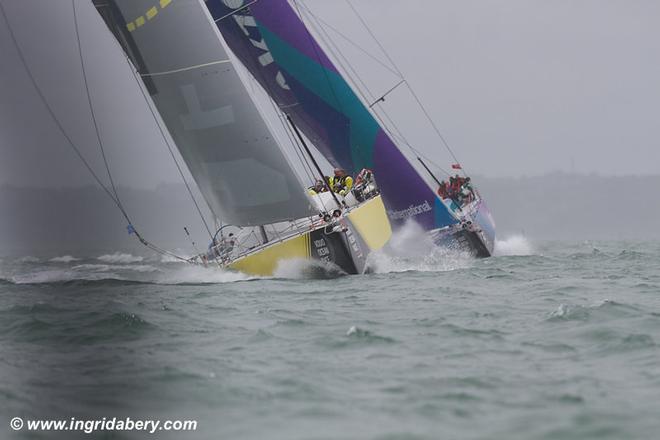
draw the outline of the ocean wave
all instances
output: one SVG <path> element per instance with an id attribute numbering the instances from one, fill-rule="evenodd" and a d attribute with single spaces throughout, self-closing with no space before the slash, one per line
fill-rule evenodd
<path id="1" fill-rule="evenodd" d="M 58 284 L 76 281 L 104 281 L 109 279 L 127 281 L 122 277 L 117 274 L 105 272 L 101 273 L 96 272 L 84 273 L 72 270 L 62 270 L 52 269 L 50 270 L 45 270 L 25 273 L 12 276 L 8 281 L 18 285 L 41 284 Z"/>
<path id="2" fill-rule="evenodd" d="M 107 263 L 119 263 L 123 264 L 141 262 L 145 259 L 140 256 L 136 256 L 126 253 L 116 252 L 112 254 L 107 254 L 97 257 L 98 260 Z"/>
<path id="3" fill-rule="evenodd" d="M 548 321 L 573 321 L 571 320 L 583 321 L 595 319 L 599 320 L 610 319 L 615 319 L 627 317 L 640 317 L 647 313 L 633 306 L 606 299 L 591 305 L 573 305 L 562 303 L 552 312 L 548 316 Z"/>
<path id="4" fill-rule="evenodd" d="M 63 255 L 65 256 L 60 256 L 52 258 L 48 261 L 58 263 L 70 263 L 74 261 L 79 261 L 79 259 L 74 257 L 70 255 Z"/>
<path id="5" fill-rule="evenodd" d="M 207 267 L 188 265 L 182 265 L 174 269 L 161 271 L 160 275 L 152 281 L 157 284 L 175 285 L 182 284 L 218 284 L 257 279 L 258 277 L 252 276 L 239 272 L 231 271 L 212 266 Z"/>
<path id="6" fill-rule="evenodd" d="M 380 274 L 406 272 L 444 272 L 469 268 L 474 264 L 474 258 L 468 253 L 440 247 L 436 247 L 427 254 L 415 256 L 401 256 L 391 252 L 389 249 L 385 249 L 373 252 L 368 257 L 367 264 L 371 272 Z"/>
<path id="7" fill-rule="evenodd" d="M 166 254 L 162 255 L 160 255 L 160 262 L 163 263 L 180 263 L 184 262 L 180 259 L 182 258 L 188 260 L 194 257 L 194 255 L 189 255 L 179 250 L 175 250 L 176 254 L 178 258 L 174 256 Z"/>
<path id="8" fill-rule="evenodd" d="M 146 272 L 156 272 L 161 270 L 156 267 L 149 265 L 141 265 L 119 264 L 80 264 L 82 265 L 77 265 L 72 268 L 73 270 L 80 271 L 106 272 L 115 270 L 132 271 L 145 273 Z"/>
<path id="9" fill-rule="evenodd" d="M 83 263 L 64 268 L 60 268 L 46 265 L 40 267 L 26 266 L 2 275 L 3 284 L 23 285 L 44 284 L 67 284 L 84 285 L 115 282 L 126 283 L 173 285 L 186 284 L 217 284 L 248 280 L 258 278 L 238 272 L 226 270 L 213 266 L 206 267 L 183 264 L 174 265 L 142 264 L 102 264 L 90 262 Z"/>
<path id="10" fill-rule="evenodd" d="M 351 326 L 346 333 L 347 337 L 358 340 L 367 342 L 380 343 L 391 343 L 396 342 L 393 338 L 382 336 L 376 334 L 371 331 L 361 328 L 357 326 Z"/>
<path id="11" fill-rule="evenodd" d="M 334 264 L 329 262 L 305 259 L 289 259 L 280 261 L 273 275 L 274 278 L 283 279 L 332 279 L 348 275 L 341 268 Z"/>

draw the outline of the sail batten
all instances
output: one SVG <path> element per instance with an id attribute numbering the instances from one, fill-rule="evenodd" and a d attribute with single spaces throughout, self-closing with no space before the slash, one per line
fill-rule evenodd
<path id="1" fill-rule="evenodd" d="M 196 69 L 211 66 L 228 63 L 232 63 L 230 59 L 224 60 L 219 60 L 200 64 L 187 66 L 167 71 L 140 74 L 141 77 L 148 77 L 159 76 L 177 73 Z"/>
<path id="2" fill-rule="evenodd" d="M 112 23 L 111 28 L 128 54 L 139 67 L 140 74 L 147 85 L 155 106 L 205 199 L 214 213 L 225 223 L 241 226 L 255 226 L 306 217 L 311 214 L 309 201 L 296 174 L 232 62 L 212 20 L 201 0 L 176 0 L 140 26 L 119 35 L 117 29 L 127 29 L 126 23 Z M 113 16 L 115 21 L 125 17 L 134 17 L 147 9 L 153 0 L 104 0 L 119 12 Z M 110 15 L 104 14 L 106 21 Z"/>

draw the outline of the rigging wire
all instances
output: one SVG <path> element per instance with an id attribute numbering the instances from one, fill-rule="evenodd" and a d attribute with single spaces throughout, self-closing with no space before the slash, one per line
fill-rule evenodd
<path id="1" fill-rule="evenodd" d="M 348 77 L 353 80 L 354 86 L 365 102 L 370 102 L 374 101 L 373 95 L 368 86 L 350 62 L 324 28 L 326 26 L 333 30 L 363 52 L 368 54 L 369 52 L 350 40 L 346 36 L 323 20 L 301 1 L 301 3 L 307 14 L 315 20 L 317 25 L 312 24 L 314 28 L 319 34 L 320 38 L 328 45 L 330 52 Z M 383 98 L 402 84 L 408 82 L 400 74 L 385 66 L 388 70 L 401 78 L 402 80 L 380 97 L 373 105 L 369 107 L 384 129 L 392 138 L 397 140 L 408 147 L 415 155 L 418 160 L 422 158 L 433 165 L 446 175 L 451 176 L 451 174 L 418 150 L 411 144 L 393 119 L 385 109 L 381 107 L 375 108 L 375 104 L 384 99 Z M 382 64 L 378 59 L 372 56 L 371 58 Z M 361 84 L 367 92 L 366 94 L 359 85 Z M 390 126 L 395 130 L 393 132 Z"/>
<path id="2" fill-rule="evenodd" d="M 181 260 L 188 261 L 188 259 L 178 256 L 155 245 L 145 240 L 137 231 L 133 225 L 122 203 L 117 191 L 107 159 L 102 139 L 100 135 L 100 131 L 91 97 L 84 60 L 83 52 L 75 3 L 75 0 L 72 0 L 72 6 L 75 31 L 82 72 L 87 99 L 97 138 L 103 159 L 104 164 L 114 193 L 117 205 L 128 222 L 130 226 L 129 231 L 134 232 L 142 244 L 157 252 L 174 257 Z M 207 229 L 208 231 L 208 226 L 203 216 L 201 217 Z M 186 233 L 189 233 L 185 227 Z"/>
<path id="3" fill-rule="evenodd" d="M 350 44 L 364 54 L 379 64 L 394 75 L 402 79 L 401 73 L 393 69 L 384 62 L 367 50 L 362 47 L 356 43 L 349 37 L 333 26 L 328 22 L 313 12 L 308 6 L 304 4 L 302 0 L 299 0 L 302 6 L 307 12 L 310 16 L 314 17 L 317 21 L 334 32 L 344 40 Z"/>
<path id="4" fill-rule="evenodd" d="M 213 234 L 203 213 L 197 201 L 178 161 L 172 147 L 158 118 L 150 100 L 144 90 L 142 81 L 140 80 L 139 73 L 133 66 L 129 58 L 125 55 L 128 64 L 144 100 L 146 102 L 153 119 L 166 146 L 191 199 L 209 236 L 213 239 Z M 217 216 L 212 210 L 212 214 L 217 217 Z"/>
<path id="5" fill-rule="evenodd" d="M 314 51 L 316 58 L 316 62 L 324 74 L 325 79 L 338 105 L 340 112 L 345 115 L 347 114 L 344 110 L 342 103 L 338 100 L 334 85 L 330 79 L 327 70 L 322 67 L 321 58 L 318 47 L 312 35 L 306 25 L 305 28 L 305 32 Z M 303 25 L 305 25 L 305 17 L 302 13 L 299 6 L 310 12 L 301 0 L 300 1 L 300 6 L 298 1 L 294 0 L 296 11 Z M 358 148 L 354 150 L 350 144 L 349 146 L 351 153 L 358 155 L 364 164 L 370 163 L 369 157 L 365 157 L 365 153 Z M 308 20 L 312 28 L 316 29 L 317 28 L 311 20 Z M 368 93 L 372 93 L 369 90 L 367 85 L 359 79 L 367 90 Z M 359 89 L 359 84 L 355 84 L 355 87 Z M 360 89 L 359 94 L 365 95 Z M 330 52 L 333 53 L 332 48 L 330 48 Z M 321 38 L 325 41 L 322 36 L 321 34 Z M 339 60 L 340 65 L 342 65 Z"/>
<path id="6" fill-rule="evenodd" d="M 108 162 L 105 152 L 104 144 L 100 135 L 100 131 L 92 101 L 85 65 L 77 15 L 75 0 L 71 0 L 75 32 L 83 80 L 88 104 L 96 136 L 105 168 L 107 172 L 108 178 L 118 206 L 126 218 L 129 223 L 131 223 L 126 214 L 123 205 L 119 196 L 117 190 Z"/>
<path id="7" fill-rule="evenodd" d="M 310 22 L 312 26 L 318 33 L 322 40 L 329 43 L 328 49 L 329 48 L 331 53 L 346 72 L 349 68 L 355 75 L 359 82 L 359 84 L 354 84 L 362 96 L 369 95 L 368 101 L 371 101 L 375 100 L 375 96 L 368 86 L 357 73 L 350 63 L 346 63 L 347 67 L 342 63 L 341 59 L 346 60 L 341 52 L 325 30 L 319 17 L 312 12 L 301 0 L 300 2 L 306 13 L 311 18 Z M 361 89 L 361 86 L 366 91 L 366 95 Z M 316 21 L 315 25 L 312 20 Z"/>
<path id="8" fill-rule="evenodd" d="M 166 135 L 158 119 L 154 110 L 151 105 L 151 102 L 144 90 L 143 85 L 142 77 L 150 77 L 174 72 L 162 72 L 154 74 L 148 74 L 144 75 L 140 74 L 134 66 L 130 59 L 117 39 L 112 38 L 119 50 L 124 56 L 131 72 L 136 82 L 144 100 L 147 104 L 153 119 L 166 146 L 171 156 L 190 197 L 201 220 L 209 236 L 213 239 L 213 234 L 203 213 L 197 201 L 177 159 Z M 209 64 L 225 63 L 227 60 L 220 60 Z M 214 218 L 218 217 L 214 211 L 209 207 Z"/>
<path id="9" fill-rule="evenodd" d="M 342 103 L 339 99 L 336 91 L 327 71 L 323 66 L 321 62 L 321 57 L 312 35 L 305 27 L 305 34 L 307 38 L 310 45 L 314 51 L 316 58 L 317 63 L 326 80 L 331 91 L 334 97 L 336 102 L 340 109 L 343 114 L 344 112 Z M 297 0 L 293 0 L 293 4 L 302 22 L 303 16 L 300 11 L 299 5 Z"/>
<path id="10" fill-rule="evenodd" d="M 438 136 L 449 153 L 457 164 L 461 164 L 460 163 L 452 149 L 435 122 L 428 112 L 413 88 L 406 80 L 405 82 L 407 87 L 433 129 Z M 365 29 L 376 43 L 382 52 L 391 64 L 393 68 L 397 71 L 400 77 L 404 78 L 403 74 L 384 47 L 377 38 L 365 20 L 359 12 L 354 6 L 350 0 L 345 0 Z M 463 173 L 466 174 L 466 170 L 462 169 Z"/>
<path id="11" fill-rule="evenodd" d="M 307 7 L 303 5 L 310 16 L 322 24 L 315 28 L 322 40 L 326 42 L 331 53 L 349 78 L 352 79 L 356 89 L 366 103 L 373 102 L 375 98 L 365 81 L 361 77 L 353 66 L 334 41 L 325 30 L 322 25 L 323 21 Z M 374 114 L 380 122 L 383 127 L 392 138 L 397 138 L 414 151 L 416 151 L 408 141 L 398 126 L 388 114 L 384 108 L 380 109 L 384 116 L 397 133 L 398 136 L 394 134 L 373 107 Z M 368 93 L 365 94 L 358 84 L 358 81 Z M 365 52 L 367 52 L 355 43 L 353 44 Z M 399 75 L 388 68 L 392 72 L 397 76 Z"/>
<path id="12" fill-rule="evenodd" d="M 349 61 L 323 27 L 324 22 L 301 1 L 302 6 L 310 17 L 317 21 L 316 25 L 311 22 L 313 28 L 319 33 L 319 37 L 327 43 L 330 52 L 349 78 L 352 79 L 357 91 L 366 103 L 374 100 L 373 95 L 368 86 L 362 79 L 356 70 Z M 450 176 L 451 174 L 425 156 L 411 144 L 388 113 L 384 108 L 380 108 L 381 115 L 371 106 L 370 106 L 381 125 L 391 137 L 397 139 L 404 144 L 416 155 L 417 159 L 423 158 L 432 164 L 444 173 Z M 403 79 L 382 96 L 384 97 L 407 80 Z M 396 133 L 392 131 L 384 119 L 393 127 Z M 366 90 L 367 94 L 362 90 L 362 86 Z"/>
<path id="13" fill-rule="evenodd" d="M 275 101 L 276 92 L 273 89 L 264 71 L 258 68 L 247 71 L 256 82 L 258 86 L 260 83 L 266 92 L 267 98 L 276 114 L 289 140 L 293 146 L 294 151 L 303 168 L 306 175 L 312 181 L 316 180 L 314 177 L 315 173 L 298 139 L 295 135 L 291 126 L 286 119 L 286 109 L 299 105 L 299 102 L 285 105 L 281 105 Z M 258 80 L 257 75 L 261 78 L 261 82 Z M 327 210 L 324 203 L 322 203 L 323 207 Z M 222 19 L 221 19 L 215 20 L 216 23 Z"/>
<path id="14" fill-rule="evenodd" d="M 95 180 L 112 200 L 118 206 L 120 206 L 112 193 L 96 174 L 91 166 L 74 143 L 68 134 L 57 116 L 45 97 L 34 76 L 31 71 L 13 31 L 13 29 L 6 13 L 3 3 L 0 0 L 0 10 L 7 25 L 10 36 L 15 47 L 20 60 L 24 67 L 28 77 L 33 85 L 37 94 L 54 122 L 59 130 L 65 138 L 68 144 L 83 163 Z"/>
<path id="15" fill-rule="evenodd" d="M 9 33 L 18 55 L 30 81 L 44 106 L 59 130 L 69 145 L 97 183 L 118 208 L 128 223 L 128 227 L 129 233 L 134 233 L 142 244 L 158 253 L 172 257 L 182 261 L 190 262 L 185 258 L 163 249 L 149 242 L 140 235 L 133 225 L 128 214 L 122 205 L 109 188 L 105 185 L 85 158 L 65 129 L 63 125 L 45 96 L 34 75 L 29 67 L 23 51 L 19 44 L 10 21 L 7 14 L 2 1 L 0 1 L 0 12 L 6 22 Z M 89 102 L 91 103 L 91 97 Z"/>

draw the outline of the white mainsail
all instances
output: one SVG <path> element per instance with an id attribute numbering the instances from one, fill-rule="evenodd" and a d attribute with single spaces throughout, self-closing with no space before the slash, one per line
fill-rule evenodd
<path id="1" fill-rule="evenodd" d="M 210 208 L 223 222 L 240 226 L 261 225 L 309 216 L 311 207 L 302 185 L 231 62 L 210 16 L 200 0 L 114 0 L 107 3 L 116 8 L 113 25 L 122 27 L 122 42 L 127 53 L 132 56 L 147 86 L 157 109 Z M 106 19 L 113 14 L 103 14 Z"/>

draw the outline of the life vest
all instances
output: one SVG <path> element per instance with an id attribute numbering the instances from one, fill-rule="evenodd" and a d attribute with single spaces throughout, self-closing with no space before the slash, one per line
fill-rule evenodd
<path id="1" fill-rule="evenodd" d="M 346 189 L 350 189 L 352 185 L 352 178 L 348 175 L 340 177 L 334 176 L 331 178 L 331 184 L 333 191 L 338 192 Z"/>

